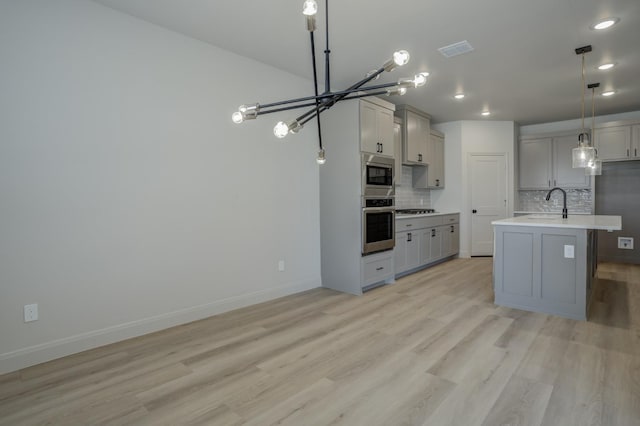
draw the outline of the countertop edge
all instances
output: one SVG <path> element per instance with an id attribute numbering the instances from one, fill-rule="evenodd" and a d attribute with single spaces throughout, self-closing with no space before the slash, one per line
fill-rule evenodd
<path id="1" fill-rule="evenodd" d="M 435 213 L 415 214 L 410 214 L 404 215 L 400 214 L 396 214 L 395 218 L 398 219 L 407 219 L 412 218 L 427 217 L 431 217 L 447 215 L 454 214 L 460 214 L 460 212 L 458 211 L 453 211 L 451 212 L 439 212 Z"/>
<path id="2" fill-rule="evenodd" d="M 609 231 L 609 232 L 623 229 L 622 228 L 621 216 L 609 215 L 579 215 L 581 216 L 565 219 L 554 219 L 530 218 L 526 216 L 522 216 L 498 220 L 490 222 L 494 226 L 512 226 L 535 227 L 565 228 L 576 229 L 589 229 Z M 595 223 L 598 219 L 601 223 Z"/>

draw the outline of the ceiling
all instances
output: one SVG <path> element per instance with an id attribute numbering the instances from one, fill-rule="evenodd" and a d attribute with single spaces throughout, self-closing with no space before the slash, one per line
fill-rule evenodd
<path id="1" fill-rule="evenodd" d="M 381 77 L 380 83 L 411 76 L 420 71 L 430 72 L 428 86 L 411 90 L 406 96 L 388 98 L 395 103 L 408 103 L 431 114 L 434 122 L 487 119 L 515 121 L 522 125 L 580 118 L 580 59 L 574 49 L 591 43 L 594 51 L 586 55 L 587 83 L 601 82 L 596 94 L 609 90 L 616 90 L 614 97 L 596 97 L 596 115 L 640 110 L 640 0 L 465 0 L 398 0 L 391 2 L 375 0 L 345 0 L 329 2 L 331 65 L 331 89 L 337 91 L 361 79 L 364 74 L 385 62 L 394 50 L 405 49 L 412 55 L 409 64 Z M 301 11 L 303 0 L 189 0 L 95 0 L 104 5 L 239 54 L 310 79 L 312 75 L 309 38 Z M 465 39 L 475 48 L 473 52 L 447 59 L 436 49 Z M 318 0 L 319 9 L 316 39 L 318 55 L 324 48 L 324 1 Z M 620 23 L 608 29 L 596 32 L 589 27 L 598 20 L 607 17 L 620 17 Z M 616 66 L 608 71 L 598 71 L 595 66 L 606 62 L 615 62 Z M 238 103 L 271 102 L 278 99 L 238 99 Z M 319 56 L 319 80 L 324 82 L 323 59 Z M 453 99 L 455 92 L 464 92 L 467 96 L 461 101 Z M 491 115 L 485 118 L 479 114 L 489 108 Z"/>

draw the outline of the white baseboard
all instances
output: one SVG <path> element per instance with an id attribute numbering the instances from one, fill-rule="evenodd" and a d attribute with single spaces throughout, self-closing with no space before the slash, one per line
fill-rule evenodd
<path id="1" fill-rule="evenodd" d="M 224 299 L 209 303 L 134 321 L 87 332 L 0 354 L 0 374 L 4 374 L 62 357 L 109 344 L 198 320 L 229 311 L 296 293 L 316 288 L 321 286 L 320 276 L 282 286 Z"/>

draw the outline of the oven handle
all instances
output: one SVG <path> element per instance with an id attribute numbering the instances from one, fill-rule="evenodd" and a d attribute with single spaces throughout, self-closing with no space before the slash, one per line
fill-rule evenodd
<path id="1" fill-rule="evenodd" d="M 362 209 L 364 213 L 383 213 L 390 212 L 394 214 L 395 217 L 395 208 L 383 207 L 365 207 Z"/>

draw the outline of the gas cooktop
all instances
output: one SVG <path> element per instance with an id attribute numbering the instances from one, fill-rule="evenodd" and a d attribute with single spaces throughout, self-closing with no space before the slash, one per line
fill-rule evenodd
<path id="1" fill-rule="evenodd" d="M 402 215 L 421 214 L 436 213 L 435 209 L 429 209 L 396 209 L 396 213 Z"/>

